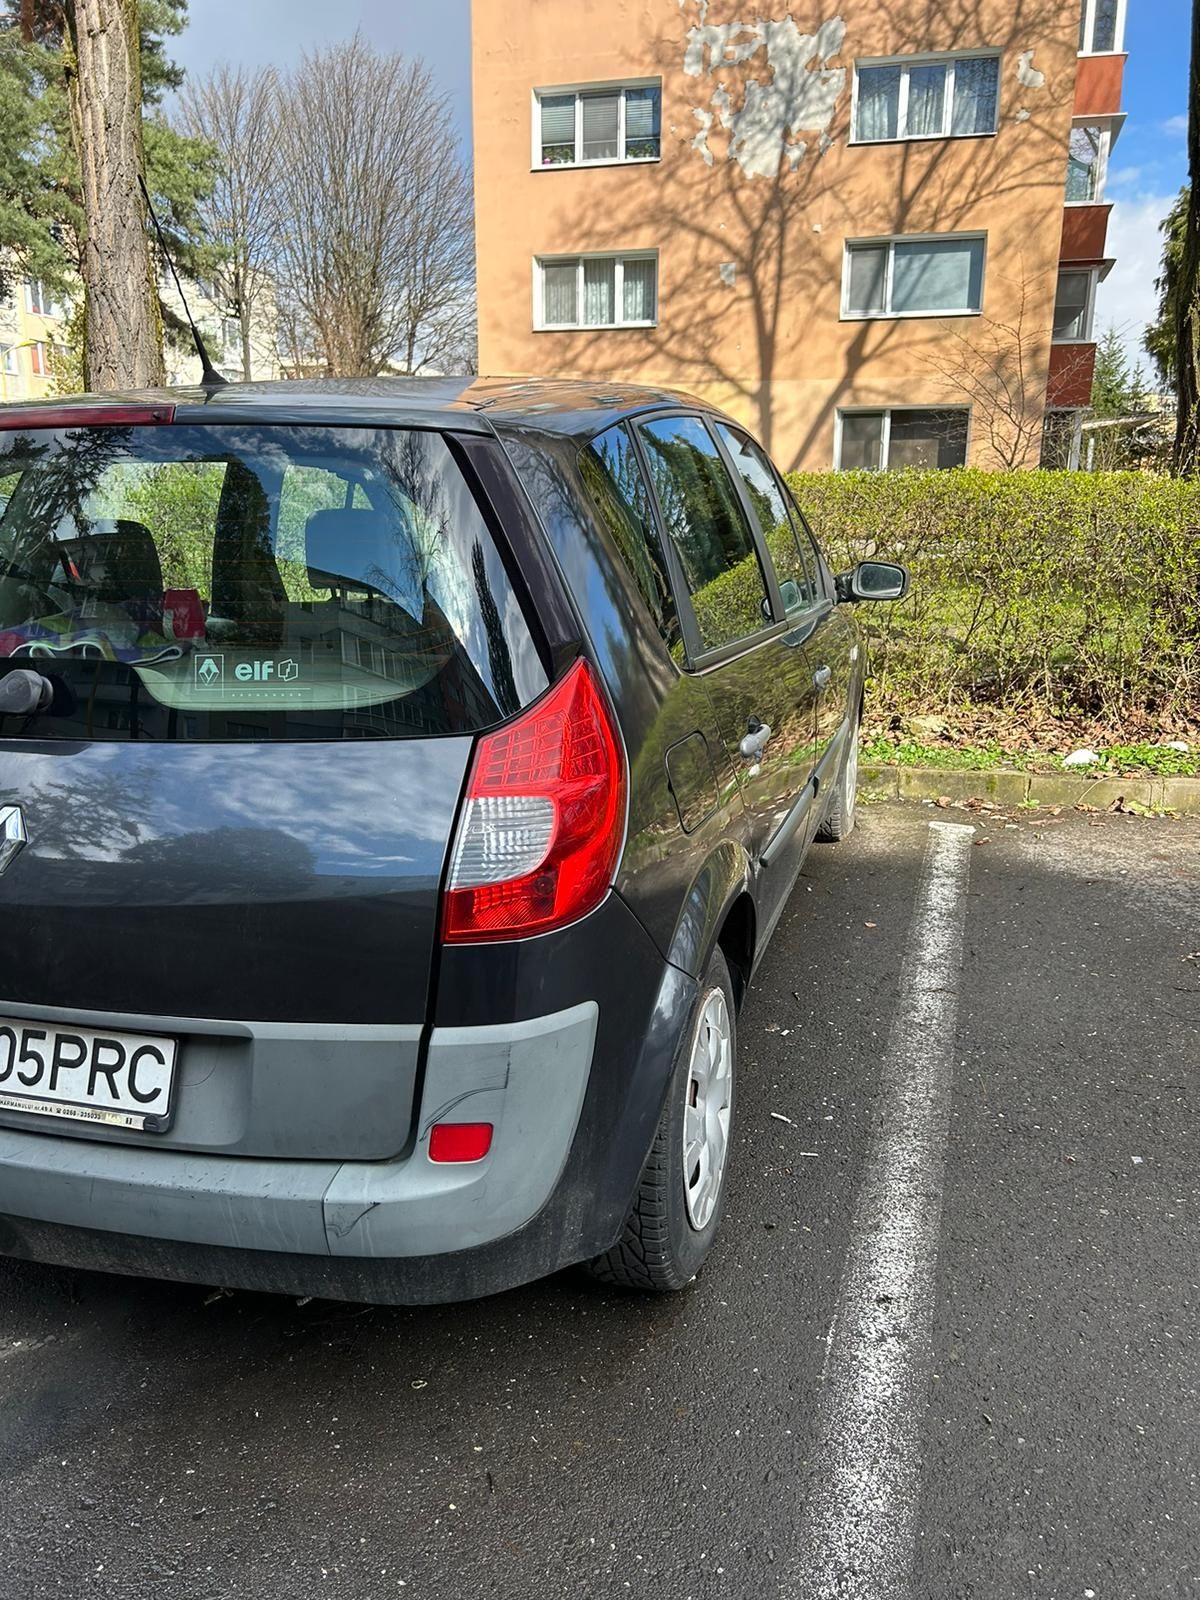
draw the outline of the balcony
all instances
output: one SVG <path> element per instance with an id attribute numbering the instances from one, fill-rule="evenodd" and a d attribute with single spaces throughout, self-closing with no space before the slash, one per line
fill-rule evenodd
<path id="1" fill-rule="evenodd" d="M 1124 54 L 1079 56 L 1073 115 L 1077 117 L 1108 117 L 1120 112 L 1124 69 L 1126 58 Z"/>
<path id="2" fill-rule="evenodd" d="M 1068 342 L 1051 344 L 1049 374 L 1046 404 L 1048 408 L 1067 408 L 1086 407 L 1090 403 L 1096 352 L 1095 343 Z"/>
<path id="3" fill-rule="evenodd" d="M 1102 203 L 1088 205 L 1080 204 L 1069 205 L 1065 208 L 1060 248 L 1060 260 L 1064 263 L 1083 263 L 1096 266 L 1104 261 L 1108 222 L 1112 204 Z"/>

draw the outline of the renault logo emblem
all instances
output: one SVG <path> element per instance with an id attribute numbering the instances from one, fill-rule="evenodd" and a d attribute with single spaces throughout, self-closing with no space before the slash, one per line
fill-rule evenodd
<path id="1" fill-rule="evenodd" d="M 28 841 L 22 811 L 16 806 L 0 807 L 0 875 L 5 872 Z"/>

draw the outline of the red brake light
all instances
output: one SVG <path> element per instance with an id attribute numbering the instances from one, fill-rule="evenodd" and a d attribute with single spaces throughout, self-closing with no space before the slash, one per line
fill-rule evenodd
<path id="1" fill-rule="evenodd" d="M 173 422 L 174 405 L 137 405 L 107 404 L 102 402 L 94 404 L 47 404 L 0 406 L 0 427 L 1 431 L 102 426 L 138 426 Z"/>
<path id="2" fill-rule="evenodd" d="M 447 942 L 472 942 L 520 937 L 549 930 L 579 919 L 601 902 L 610 885 L 624 832 L 626 783 L 624 757 L 605 702 L 586 663 L 579 660 L 556 686 L 513 722 L 478 740 L 453 851 L 444 906 L 443 935 Z"/>
<path id="3" fill-rule="evenodd" d="M 461 1163 L 481 1160 L 489 1151 L 493 1135 L 493 1125 L 489 1123 L 438 1123 L 430 1130 L 429 1159 L 441 1163 Z"/>

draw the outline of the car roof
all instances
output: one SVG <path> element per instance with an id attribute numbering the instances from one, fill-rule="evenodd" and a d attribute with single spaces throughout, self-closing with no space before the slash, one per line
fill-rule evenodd
<path id="1" fill-rule="evenodd" d="M 681 391 L 595 379 L 439 377 L 435 378 L 378 377 L 361 379 L 319 378 L 228 383 L 218 388 L 169 387 L 20 403 L 22 412 L 68 407 L 74 412 L 116 404 L 174 406 L 177 422 L 200 421 L 318 422 L 430 426 L 440 421 L 459 430 L 487 432 L 508 423 L 527 431 L 591 437 L 626 416 L 665 407 L 711 410 L 705 403 Z"/>

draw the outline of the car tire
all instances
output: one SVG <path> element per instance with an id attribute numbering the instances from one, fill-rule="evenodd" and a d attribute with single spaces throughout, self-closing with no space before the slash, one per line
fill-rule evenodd
<path id="1" fill-rule="evenodd" d="M 718 949 L 710 960 L 677 1057 L 659 1126 L 620 1237 L 611 1249 L 587 1264 L 588 1274 L 603 1283 L 632 1290 L 663 1293 L 681 1290 L 695 1278 L 708 1256 L 722 1219 L 735 1103 L 736 1065 L 736 1029 L 734 995 L 727 964 Z"/>
<path id="2" fill-rule="evenodd" d="M 837 786 L 817 835 L 818 839 L 828 842 L 840 842 L 852 832 L 855 820 L 860 730 L 860 719 L 856 716 L 852 724 Z"/>

